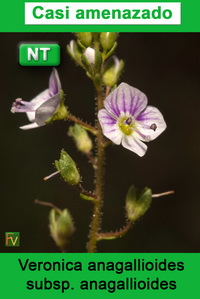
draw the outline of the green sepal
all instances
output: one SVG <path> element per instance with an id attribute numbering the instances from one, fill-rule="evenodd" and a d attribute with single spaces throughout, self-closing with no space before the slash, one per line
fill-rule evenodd
<path id="1" fill-rule="evenodd" d="M 83 47 L 85 48 L 89 47 L 92 43 L 92 33 L 90 32 L 78 32 L 80 33 L 76 33 L 77 38 L 81 45 L 85 46 Z"/>
<path id="2" fill-rule="evenodd" d="M 86 48 L 78 39 L 77 42 L 77 43 L 80 48 L 84 51 Z"/>
<path id="3" fill-rule="evenodd" d="M 126 206 L 127 218 L 133 222 L 137 220 L 142 216 L 143 216 L 148 209 L 149 209 L 152 199 L 152 193 L 151 189 L 147 188 L 148 187 L 144 188 L 140 193 L 134 186 L 131 186 L 128 191 L 126 198 Z"/>
<path id="4" fill-rule="evenodd" d="M 61 249 L 65 249 L 69 242 L 69 238 L 72 236 L 75 231 L 75 228 L 74 223 L 72 217 L 67 209 L 65 209 L 59 213 L 56 209 L 52 209 L 49 214 L 49 225 L 50 233 L 52 237 L 59 248 L 60 247 Z"/>
<path id="5" fill-rule="evenodd" d="M 102 79 L 105 85 L 108 86 L 112 87 L 116 85 L 122 73 L 124 66 L 124 62 L 123 60 L 119 60 L 116 56 L 112 56 L 105 64 L 104 66 Z"/>
<path id="6" fill-rule="evenodd" d="M 117 42 L 115 42 L 113 46 L 110 50 L 110 52 L 109 50 L 106 54 L 105 50 L 102 55 L 103 59 L 105 60 L 109 58 L 115 51 L 117 47 Z"/>
<path id="7" fill-rule="evenodd" d="M 118 36 L 118 33 L 116 32 L 101 32 L 100 37 L 100 42 L 102 47 L 104 51 L 107 51 L 111 49 L 114 45 Z"/>
<path id="8" fill-rule="evenodd" d="M 80 175 L 75 163 L 71 157 L 63 150 L 62 150 L 60 156 L 60 158 L 57 162 L 57 159 L 54 163 L 57 170 L 61 172 L 60 173 L 62 177 L 68 184 L 73 185 L 77 185 L 80 181 Z"/>
<path id="9" fill-rule="evenodd" d="M 83 54 L 81 57 L 81 61 L 83 66 L 86 70 L 86 74 L 90 74 L 89 75 L 88 77 L 92 77 L 93 75 L 93 70 L 94 66 L 95 65 L 91 64 L 90 63 L 85 55 Z"/>
<path id="10" fill-rule="evenodd" d="M 82 67 L 83 67 L 83 65 L 81 59 L 83 52 L 84 48 L 77 43 L 73 40 L 72 40 L 69 45 L 68 44 L 66 48 L 68 53 L 75 62 Z"/>

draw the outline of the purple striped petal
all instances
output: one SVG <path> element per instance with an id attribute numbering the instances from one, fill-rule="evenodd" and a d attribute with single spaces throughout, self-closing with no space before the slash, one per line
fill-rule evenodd
<path id="1" fill-rule="evenodd" d="M 34 104 L 35 108 L 35 111 L 33 112 L 26 112 L 28 118 L 31 122 L 35 121 L 35 112 L 40 105 L 41 105 L 50 98 L 49 91 L 49 89 L 47 89 L 45 90 L 39 94 L 33 99 L 29 102 L 32 104 Z"/>
<path id="2" fill-rule="evenodd" d="M 136 118 L 146 107 L 147 105 L 147 99 L 146 95 L 137 89 L 125 83 L 121 83 L 104 101 L 104 105 L 107 111 L 111 114 L 117 117 L 119 117 L 121 113 L 128 114 Z"/>
<path id="3" fill-rule="evenodd" d="M 144 141 L 149 141 L 153 140 L 159 136 L 166 128 L 167 127 L 163 117 L 160 111 L 156 108 L 151 106 L 147 106 L 147 108 L 137 117 L 136 122 L 136 126 L 139 134 L 139 138 Z"/>
<path id="4" fill-rule="evenodd" d="M 49 89 L 45 89 L 45 90 L 41 92 L 30 101 L 30 102 L 35 104 L 38 107 L 43 103 L 48 100 L 51 96 L 50 95 Z"/>
<path id="5" fill-rule="evenodd" d="M 50 76 L 49 83 L 49 87 L 50 97 L 55 95 L 59 93 L 60 93 L 61 88 L 61 84 L 57 70 L 54 67 Z"/>
<path id="6" fill-rule="evenodd" d="M 98 118 L 102 128 L 103 132 L 103 133 L 105 136 L 116 144 L 120 145 L 123 136 L 123 132 L 120 130 L 116 119 L 109 114 L 105 109 L 101 109 L 98 113 Z"/>
<path id="7" fill-rule="evenodd" d="M 141 157 L 146 153 L 147 147 L 144 142 L 151 141 L 161 134 L 166 129 L 166 124 L 162 115 L 158 109 L 151 106 L 147 106 L 147 99 L 146 95 L 137 89 L 125 83 L 121 83 L 104 101 L 104 105 L 105 109 L 100 110 L 98 115 L 100 123 L 102 127 L 103 133 L 107 138 L 111 139 L 114 143 L 118 144 L 122 143 L 122 146 L 134 152 Z"/>

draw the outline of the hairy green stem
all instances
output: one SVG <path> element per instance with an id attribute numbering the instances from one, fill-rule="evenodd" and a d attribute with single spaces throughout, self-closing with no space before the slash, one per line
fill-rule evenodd
<path id="1" fill-rule="evenodd" d="M 87 248 L 88 252 L 92 253 L 96 251 L 96 249 L 98 238 L 98 233 L 100 229 L 101 223 L 101 210 L 103 202 L 103 190 L 104 168 L 104 164 L 105 152 L 104 143 L 103 139 L 104 139 L 101 127 L 99 122 L 97 119 L 97 135 L 96 139 L 97 157 L 95 173 L 95 192 L 96 200 L 92 203 L 94 203 L 93 215 L 91 224 L 90 225 L 89 240 L 87 246 Z M 103 108 L 103 91 L 101 86 L 97 86 L 97 103 L 98 111 Z"/>
<path id="2" fill-rule="evenodd" d="M 131 229 L 134 223 L 130 221 L 125 225 L 125 226 L 118 231 L 114 232 L 99 233 L 98 236 L 98 241 L 103 240 L 111 240 L 122 237 L 123 236 Z"/>
<path id="3" fill-rule="evenodd" d="M 85 190 L 81 184 L 80 183 L 76 185 L 74 185 L 74 187 L 83 198 L 84 196 L 89 198 L 95 200 L 95 194 L 94 196 L 93 192 Z"/>
<path id="4" fill-rule="evenodd" d="M 97 132 L 95 128 L 87 123 L 76 117 L 70 113 L 69 113 L 66 118 L 67 119 L 82 126 L 87 130 L 92 133 L 92 134 L 97 135 Z"/>

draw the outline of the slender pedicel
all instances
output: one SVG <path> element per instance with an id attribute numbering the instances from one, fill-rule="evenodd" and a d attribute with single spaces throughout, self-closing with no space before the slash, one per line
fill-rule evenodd
<path id="1" fill-rule="evenodd" d="M 169 191 L 157 194 L 152 194 L 152 198 L 160 197 L 163 196 L 175 193 L 172 189 L 171 191 Z"/>

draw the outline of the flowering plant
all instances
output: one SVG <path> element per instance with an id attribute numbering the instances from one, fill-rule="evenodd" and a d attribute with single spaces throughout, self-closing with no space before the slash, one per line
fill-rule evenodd
<path id="1" fill-rule="evenodd" d="M 112 54 L 116 51 L 118 34 L 110 32 L 95 33 L 85 32 L 76 34 L 76 41 L 72 40 L 67 48 L 69 54 L 76 64 L 82 67 L 88 77 L 92 80 L 96 93 L 96 109 L 94 127 L 71 113 L 69 107 L 65 107 L 65 97 L 57 70 L 53 69 L 50 75 L 49 88 L 43 91 L 29 102 L 17 98 L 12 105 L 11 112 L 25 112 L 31 123 L 20 128 L 24 130 L 32 129 L 52 123 L 57 120 L 68 120 L 74 124 L 69 127 L 68 135 L 72 137 L 78 150 L 86 156 L 94 169 L 94 191 L 88 191 L 83 187 L 84 179 L 81 175 L 74 160 L 65 150 L 61 150 L 59 159 L 54 162 L 56 172 L 44 178 L 46 180 L 58 173 L 66 183 L 74 187 L 82 199 L 90 201 L 93 205 L 93 212 L 89 230 L 87 246 L 87 252 L 97 252 L 97 243 L 103 240 L 111 240 L 122 236 L 130 230 L 135 222 L 143 216 L 149 208 L 153 197 L 157 197 L 171 193 L 170 191 L 159 194 L 152 194 L 151 188 L 145 188 L 140 191 L 132 185 L 128 191 L 125 200 L 125 211 L 126 225 L 114 232 L 102 232 L 101 228 L 104 197 L 103 187 L 104 183 L 106 148 L 111 145 L 121 145 L 126 149 L 141 157 L 145 155 L 147 148 L 146 143 L 155 139 L 166 129 L 166 123 L 161 113 L 157 108 L 147 105 L 147 98 L 144 93 L 126 83 L 118 84 L 124 68 L 124 62 Z M 71 214 L 67 208 L 63 210 L 48 202 L 37 201 L 37 202 L 51 207 L 49 218 L 49 227 L 51 236 L 62 251 L 66 251 L 71 237 L 76 231 L 75 224 Z"/>

